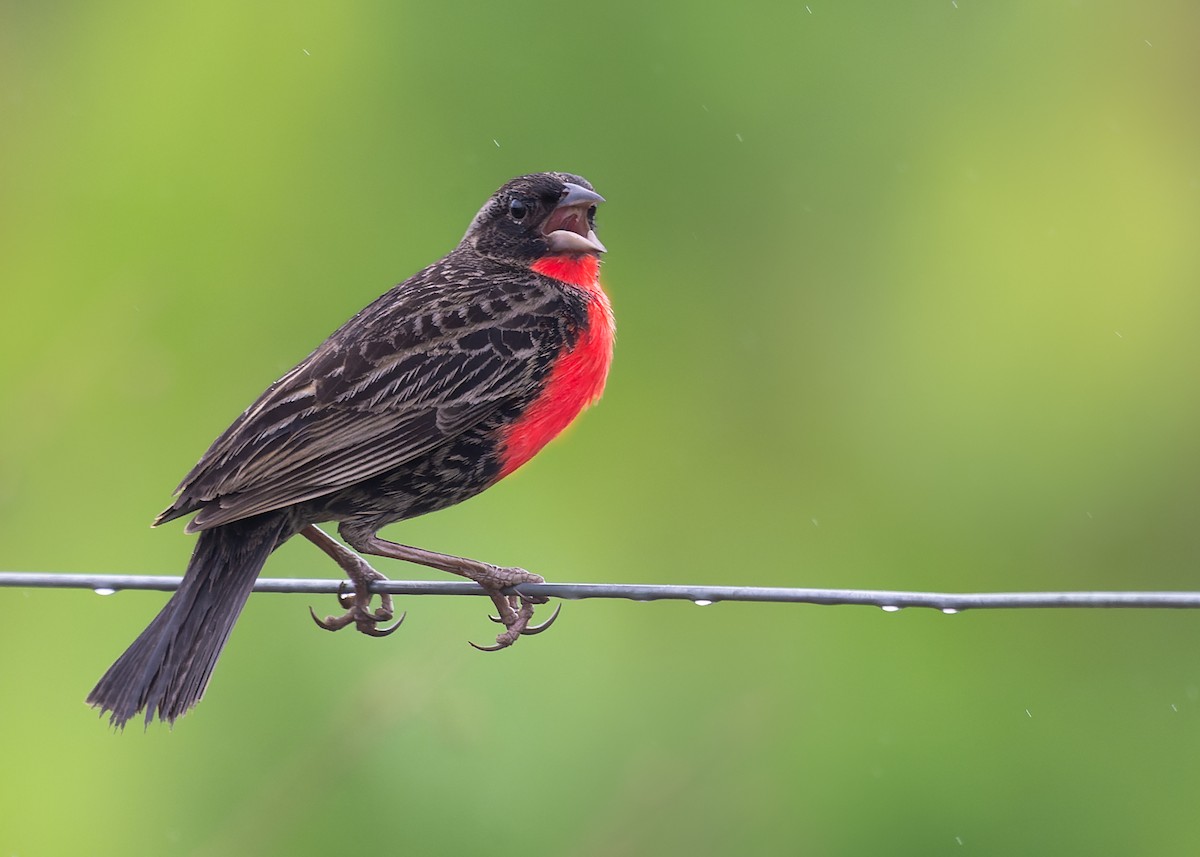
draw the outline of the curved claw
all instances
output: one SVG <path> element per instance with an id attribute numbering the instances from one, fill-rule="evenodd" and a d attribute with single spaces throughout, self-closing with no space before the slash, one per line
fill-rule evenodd
<path id="1" fill-rule="evenodd" d="M 485 652 L 495 652 L 508 647 L 508 645 L 498 643 L 491 646 L 482 646 L 471 641 L 468 641 L 471 646 L 480 651 Z"/>
<path id="2" fill-rule="evenodd" d="M 536 635 L 548 629 L 555 621 L 558 617 L 562 608 L 561 602 L 556 607 L 550 618 L 540 624 L 535 626 L 524 628 L 519 632 L 523 635 Z"/>
<path id="3" fill-rule="evenodd" d="M 340 626 L 334 626 L 325 620 L 321 620 L 310 605 L 310 614 L 317 625 L 323 629 L 329 631 L 335 631 L 340 629 Z"/>
<path id="4" fill-rule="evenodd" d="M 356 600 L 354 594 L 349 592 L 348 581 L 340 581 L 336 596 L 340 606 L 346 609 L 350 609 Z"/>
<path id="5" fill-rule="evenodd" d="M 360 626 L 359 630 L 370 636 L 377 637 L 385 637 L 390 635 L 396 631 L 401 625 L 406 617 L 407 612 L 404 612 L 391 627 L 381 628 L 374 626 L 364 628 Z"/>

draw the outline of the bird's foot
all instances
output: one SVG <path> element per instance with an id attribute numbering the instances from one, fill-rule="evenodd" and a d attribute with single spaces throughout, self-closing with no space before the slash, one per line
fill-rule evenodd
<path id="1" fill-rule="evenodd" d="M 472 646 L 481 651 L 498 651 L 513 645 L 520 636 L 537 634 L 547 629 L 557 618 L 561 609 L 560 604 L 549 619 L 540 625 L 530 625 L 536 604 L 546 603 L 548 598 L 529 595 L 506 595 L 502 590 L 523 583 L 543 583 L 545 578 L 518 568 L 493 567 L 484 572 L 467 574 L 487 591 L 498 611 L 499 616 L 488 616 L 493 621 L 505 625 L 505 630 L 497 636 L 495 645 L 483 646 L 471 642 Z"/>
<path id="2" fill-rule="evenodd" d="M 394 615 L 393 597 L 387 593 L 380 594 L 380 607 L 372 611 L 370 604 L 372 597 L 370 582 L 377 580 L 386 580 L 386 576 L 368 567 L 357 572 L 353 584 L 353 593 L 346 591 L 345 584 L 339 588 L 338 601 L 347 611 L 339 616 L 328 616 L 322 621 L 310 606 L 310 613 L 318 626 L 329 631 L 336 631 L 353 624 L 360 633 L 375 637 L 385 637 L 394 632 L 403 622 L 406 614 L 402 614 L 394 624 L 388 627 L 378 627 L 383 623 L 391 621 Z"/>

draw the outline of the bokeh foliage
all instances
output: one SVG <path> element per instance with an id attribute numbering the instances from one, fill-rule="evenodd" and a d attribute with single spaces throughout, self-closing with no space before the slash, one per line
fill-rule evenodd
<path id="1" fill-rule="evenodd" d="M 0 566 L 14 570 L 180 572 L 191 545 L 179 526 L 145 529 L 176 481 L 239 409 L 363 303 L 452 247 L 486 194 L 512 175 L 545 168 L 582 172 L 610 199 L 599 218 L 621 336 L 604 405 L 508 483 L 459 508 L 389 530 L 401 541 L 527 567 L 554 579 L 996 590 L 1032 588 L 1200 588 L 1200 343 L 1200 113 L 1196 109 L 1198 6 L 1187 2 L 534 3 L 118 3 L 0 3 L 0 264 L 5 320 L 0 349 Z M 409 599 L 407 627 L 386 641 L 317 632 L 298 597 L 252 598 L 202 706 L 174 729 L 112 735 L 81 702 L 93 682 L 158 608 L 162 595 L 2 591 L 0 852 L 16 854 L 306 854 L 361 850 L 423 854 L 1188 854 L 1200 851 L 1200 616 L 1181 612 L 994 612 L 957 616 L 776 605 L 569 604 L 555 632 L 491 657 L 464 645 L 493 633 L 475 599 Z M 267 566 L 271 576 L 333 576 L 336 569 L 306 544 L 289 544 Z"/>

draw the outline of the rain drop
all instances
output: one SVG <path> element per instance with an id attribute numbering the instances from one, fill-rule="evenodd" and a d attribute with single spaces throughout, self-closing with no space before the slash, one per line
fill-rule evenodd
<path id="1" fill-rule="evenodd" d="M 708 606 L 713 603 L 711 600 L 699 599 L 694 601 L 694 604 L 698 606 Z"/>
<path id="2" fill-rule="evenodd" d="M 98 595 L 107 596 L 115 594 L 117 590 L 113 588 L 103 587 L 94 588 L 94 592 Z"/>
<path id="3" fill-rule="evenodd" d="M 956 614 L 960 611 L 956 608 L 952 608 L 948 607 L 946 608 L 942 608 L 941 612 L 946 615 L 951 615 Z"/>
<path id="4" fill-rule="evenodd" d="M 902 608 L 896 605 L 884 605 L 880 608 L 885 612 L 893 613 L 900 611 Z"/>

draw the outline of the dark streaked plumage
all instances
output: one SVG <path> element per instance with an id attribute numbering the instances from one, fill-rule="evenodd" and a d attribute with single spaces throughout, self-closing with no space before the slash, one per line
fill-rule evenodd
<path id="1" fill-rule="evenodd" d="M 572 401 L 555 404 L 569 419 L 600 392 L 611 353 L 611 319 L 606 300 L 594 280 L 594 257 L 604 250 L 593 230 L 596 195 L 583 178 L 562 172 L 516 178 L 500 189 L 479 212 L 461 243 L 447 256 L 386 293 L 339 328 L 307 358 L 271 386 L 213 444 L 179 486 L 176 501 L 156 518 L 156 525 L 195 512 L 186 530 L 201 533 L 183 584 L 151 624 L 101 680 L 87 700 L 121 725 L 143 708 L 147 719 L 174 720 L 200 699 L 218 655 L 270 551 L 300 532 L 340 562 L 356 584 L 354 604 L 345 617 L 320 624 L 334 630 L 352 622 L 368 634 L 391 615 L 390 601 L 372 614 L 365 583 L 378 573 L 312 525 L 324 521 L 339 521 L 341 534 L 360 551 L 407 559 L 465 575 L 487 587 L 507 626 L 497 645 L 508 645 L 527 629 L 533 601 L 502 596 L 500 588 L 539 578 L 526 572 L 391 544 L 374 535 L 383 525 L 449 506 L 484 490 L 520 461 L 506 460 L 506 440 L 533 406 L 548 395 L 571 396 Z M 584 341 L 589 352 L 587 386 L 553 380 L 555 368 Z M 547 258 L 571 271 L 579 260 L 592 262 L 592 283 L 566 281 L 537 272 Z"/>
<path id="2" fill-rule="evenodd" d="M 186 530 L 194 532 L 326 495 L 416 461 L 471 428 L 485 424 L 495 415 L 513 417 L 536 396 L 554 355 L 571 344 L 586 320 L 586 299 L 526 270 L 519 273 L 462 247 L 384 295 L 345 324 L 295 368 L 275 383 L 219 437 L 178 487 L 178 499 L 155 520 L 162 523 L 198 510 Z M 392 509 L 394 521 L 410 516 L 405 509 Z"/>

